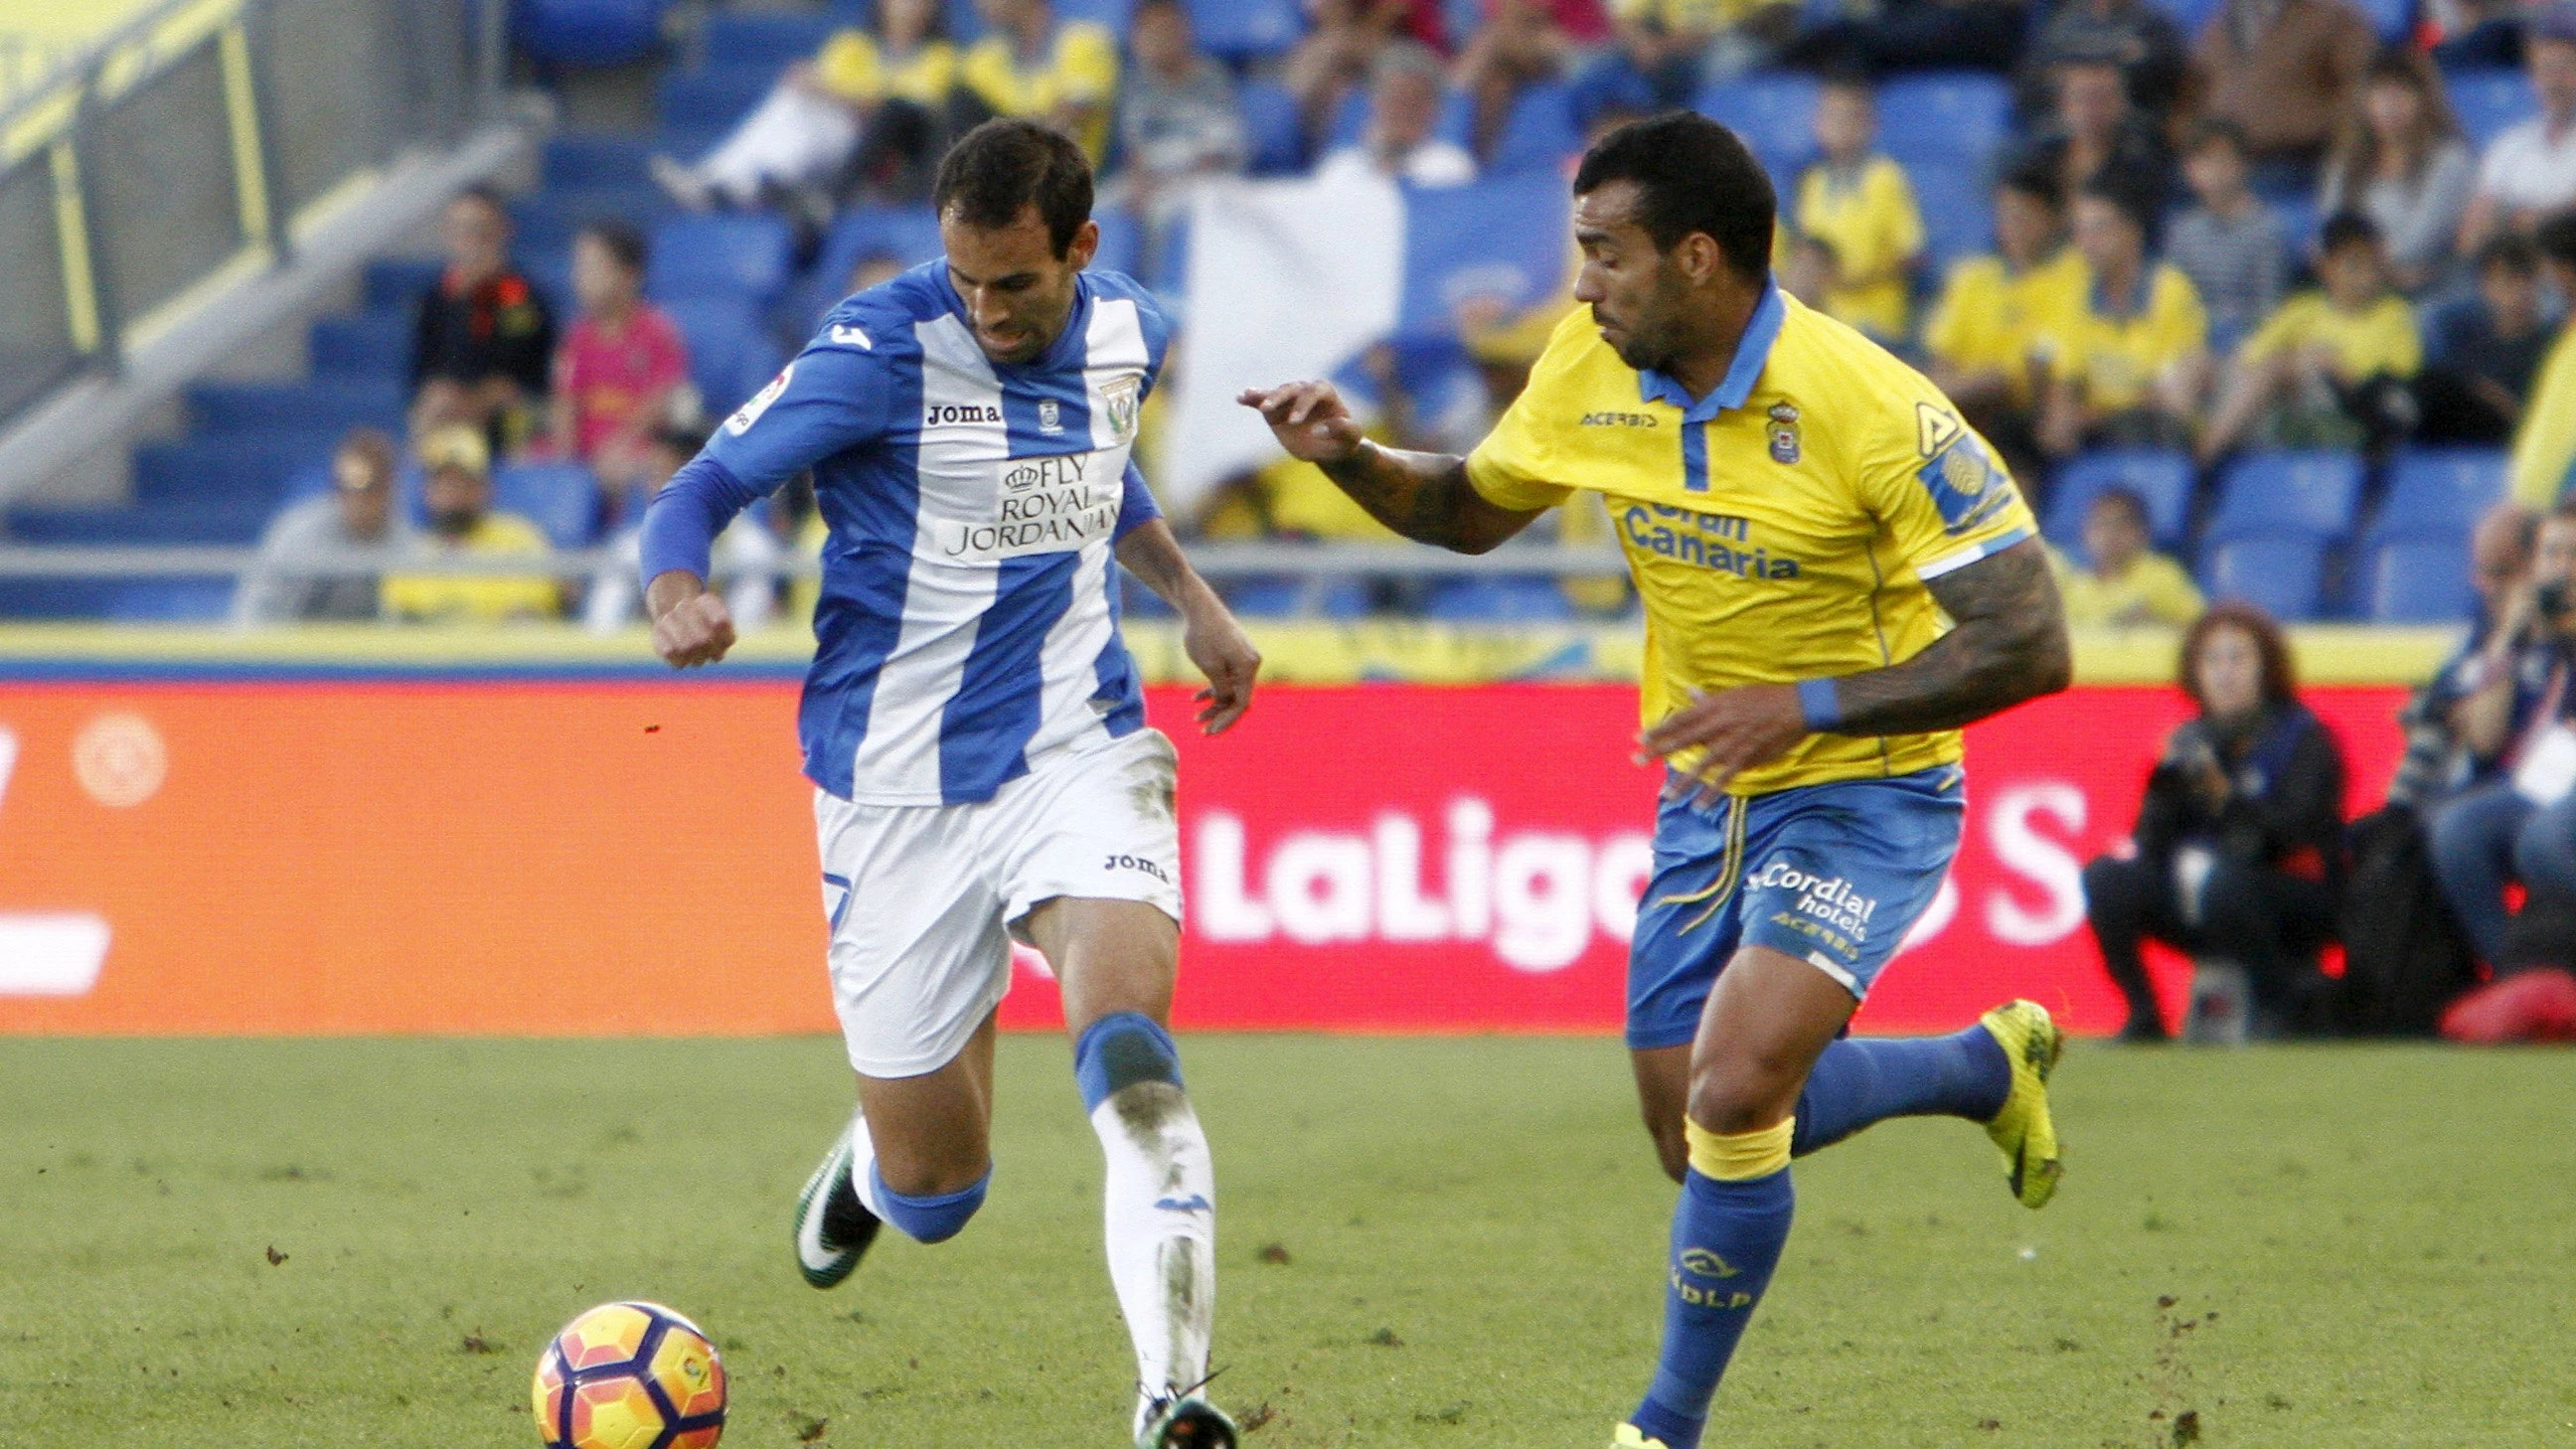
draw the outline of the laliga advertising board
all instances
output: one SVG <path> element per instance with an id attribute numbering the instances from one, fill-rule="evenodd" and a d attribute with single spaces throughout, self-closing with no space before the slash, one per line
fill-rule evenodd
<path id="1" fill-rule="evenodd" d="M 122 1032 L 756 1033 L 831 1030 L 809 789 L 796 776 L 793 681 L 776 675 L 724 678 L 92 681 L 0 683 L 0 1031 Z M 1180 744 L 1183 860 L 1191 906 L 1176 1016 L 1191 1029 L 1614 1031 L 1620 1023 L 1626 938 L 1647 876 L 1655 774 L 1630 763 L 1636 695 L 1625 685 L 1387 686 L 1266 688 L 1244 725 L 1215 741 L 1188 734 L 1185 690 L 1153 690 L 1148 709 Z M 1970 731 L 1970 810 L 1955 873 L 1866 1009 L 1871 1030 L 1948 1029 L 2015 993 L 2070 1011 L 2078 1029 L 2109 1030 L 2120 1018 L 2084 930 L 2078 868 L 2127 832 L 2148 765 L 2185 705 L 2170 689 L 2093 686 L 2040 702 Z M 2346 744 L 2357 806 L 2376 799 L 2395 761 L 2397 689 L 2321 688 L 2308 696 Z M 1792 883 L 1806 909 L 1846 931 L 1872 930 L 1876 904 L 1831 876 Z M 1056 1025 L 1058 997 L 1035 956 L 1022 955 L 1003 1021 L 1021 1029 Z M 724 893 L 659 888 L 714 877 Z"/>

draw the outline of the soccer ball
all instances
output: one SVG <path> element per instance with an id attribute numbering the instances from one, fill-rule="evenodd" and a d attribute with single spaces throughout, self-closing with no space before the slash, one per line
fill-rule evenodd
<path id="1" fill-rule="evenodd" d="M 645 1302 L 616 1302 L 586 1310 L 562 1329 L 542 1352 L 532 1388 L 537 1428 L 546 1449 L 712 1449 L 722 1435 L 727 1397 L 726 1372 L 711 1342 L 693 1323 L 667 1307 Z"/>

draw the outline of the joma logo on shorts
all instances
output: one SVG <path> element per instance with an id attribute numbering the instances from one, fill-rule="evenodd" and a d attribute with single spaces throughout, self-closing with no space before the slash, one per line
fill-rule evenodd
<path id="1" fill-rule="evenodd" d="M 1003 421 L 1002 411 L 996 406 L 973 404 L 960 405 L 930 405 L 925 408 L 924 427 L 961 424 L 998 423 Z"/>
<path id="2" fill-rule="evenodd" d="M 1130 870 L 1142 872 L 1167 885 L 1171 884 L 1170 876 L 1164 868 L 1154 861 L 1126 854 L 1112 854 L 1105 857 L 1103 870 L 1107 871 Z"/>

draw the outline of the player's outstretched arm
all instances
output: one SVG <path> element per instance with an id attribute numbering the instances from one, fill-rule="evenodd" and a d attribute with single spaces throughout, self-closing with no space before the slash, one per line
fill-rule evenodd
<path id="1" fill-rule="evenodd" d="M 699 576 L 676 568 L 656 575 L 647 587 L 646 600 L 655 652 L 675 669 L 719 662 L 736 641 L 736 632 L 722 595 L 707 588 Z"/>
<path id="2" fill-rule="evenodd" d="M 1115 545 L 1119 563 L 1183 615 L 1183 649 L 1210 682 L 1195 698 L 1200 706 L 1197 719 L 1204 733 L 1215 736 L 1229 728 L 1248 711 L 1262 658 L 1221 598 L 1191 566 L 1167 523 L 1156 517 L 1126 530 Z"/>
<path id="3" fill-rule="evenodd" d="M 1469 481 L 1464 459 L 1455 456 L 1386 449 L 1367 439 L 1329 382 L 1309 381 L 1242 392 L 1237 401 L 1260 412 L 1283 448 L 1293 456 L 1316 464 L 1335 484 L 1381 522 L 1405 537 L 1464 553 L 1483 554 L 1525 528 L 1539 513 L 1502 508 L 1480 495 Z"/>

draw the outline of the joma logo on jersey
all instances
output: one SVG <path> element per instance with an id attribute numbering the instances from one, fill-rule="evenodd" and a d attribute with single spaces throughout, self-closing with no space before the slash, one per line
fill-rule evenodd
<path id="1" fill-rule="evenodd" d="M 1586 427 L 1626 427 L 1653 428 L 1658 426 L 1656 418 L 1651 414 L 1617 411 L 1601 411 L 1584 414 L 1578 425 Z"/>
<path id="2" fill-rule="evenodd" d="M 1004 420 L 999 406 L 976 404 L 953 405 L 940 404 L 925 406 L 924 427 L 965 424 L 999 423 Z"/>

